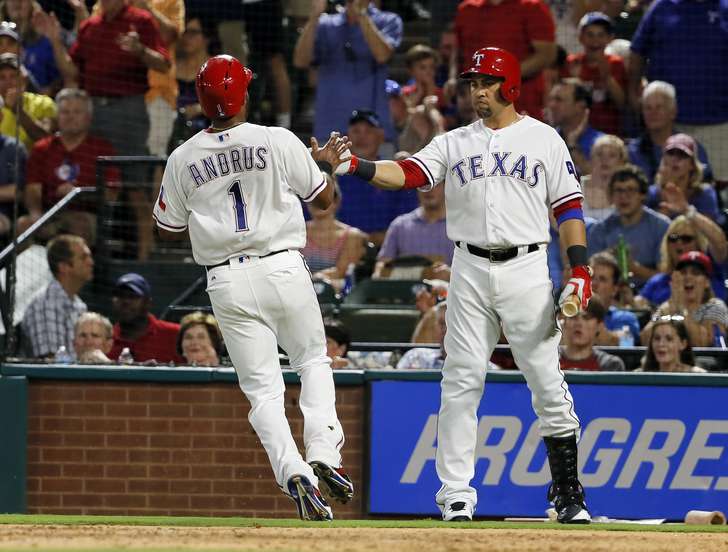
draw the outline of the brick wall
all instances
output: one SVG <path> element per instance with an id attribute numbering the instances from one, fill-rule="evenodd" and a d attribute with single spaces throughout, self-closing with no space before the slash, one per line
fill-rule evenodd
<path id="1" fill-rule="evenodd" d="M 277 488 L 266 454 L 247 420 L 249 405 L 236 384 L 107 383 L 103 382 L 30 380 L 28 400 L 28 437 L 27 496 L 29 513 L 275 517 L 296 517 L 295 504 Z M 347 442 L 343 451 L 344 463 L 355 484 L 355 498 L 348 506 L 333 505 L 336 518 L 361 518 L 363 514 L 362 469 L 364 458 L 364 387 L 337 387 L 337 409 L 346 434 Z M 286 410 L 296 441 L 302 445 L 303 420 L 298 407 L 299 386 L 289 384 L 286 395 Z"/>

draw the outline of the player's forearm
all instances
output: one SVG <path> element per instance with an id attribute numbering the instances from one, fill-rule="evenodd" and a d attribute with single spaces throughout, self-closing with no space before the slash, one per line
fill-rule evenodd
<path id="1" fill-rule="evenodd" d="M 371 180 L 372 184 L 380 188 L 388 190 L 399 190 L 405 185 L 405 175 L 402 169 L 395 161 L 378 161 L 374 163 L 376 168 L 374 176 Z"/>
<path id="2" fill-rule="evenodd" d="M 578 219 L 570 219 L 563 222 L 559 227 L 559 233 L 561 244 L 565 250 L 573 246 L 586 246 L 586 232 L 584 222 Z"/>

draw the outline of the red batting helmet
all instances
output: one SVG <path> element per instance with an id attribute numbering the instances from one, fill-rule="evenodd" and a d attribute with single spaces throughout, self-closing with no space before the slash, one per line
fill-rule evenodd
<path id="1" fill-rule="evenodd" d="M 200 104 L 205 115 L 211 119 L 223 119 L 235 116 L 244 105 L 248 86 L 253 76 L 252 71 L 244 66 L 234 57 L 227 55 L 218 55 L 209 59 L 201 66 L 196 78 L 196 90 Z"/>
<path id="2" fill-rule="evenodd" d="M 501 84 L 500 91 L 501 95 L 506 102 L 513 103 L 519 97 L 521 82 L 520 64 L 517 58 L 512 54 L 504 49 L 492 47 L 478 49 L 473 55 L 470 68 L 461 73 L 460 77 L 465 79 L 470 78 L 479 74 L 503 78 L 504 82 Z"/>

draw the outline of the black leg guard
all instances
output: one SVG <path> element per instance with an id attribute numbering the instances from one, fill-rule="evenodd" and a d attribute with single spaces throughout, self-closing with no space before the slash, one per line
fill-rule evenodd
<path id="1" fill-rule="evenodd" d="M 553 482 L 549 488 L 548 495 L 548 500 L 553 502 L 557 513 L 557 520 L 561 523 L 589 523 L 591 519 L 586 507 L 584 490 L 578 479 L 578 457 L 576 437 L 544 437 Z"/>

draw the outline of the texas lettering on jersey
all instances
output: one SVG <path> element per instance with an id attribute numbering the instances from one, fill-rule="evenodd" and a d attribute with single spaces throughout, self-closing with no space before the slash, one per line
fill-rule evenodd
<path id="1" fill-rule="evenodd" d="M 527 116 L 502 129 L 488 129 L 481 120 L 438 136 L 410 158 L 425 172 L 430 188 L 444 183 L 448 214 L 446 222 L 448 237 L 453 241 L 464 241 L 484 248 L 505 247 L 535 243 L 547 243 L 550 239 L 549 211 L 568 201 L 582 197 L 577 174 L 565 143 L 552 127 Z"/>
<path id="2" fill-rule="evenodd" d="M 537 186 L 539 182 L 539 174 L 544 172 L 543 163 L 535 162 L 530 168 L 526 154 L 514 155 L 510 152 L 492 152 L 492 169 L 487 173 L 488 177 L 504 176 L 513 177 L 533 187 Z M 460 160 L 451 167 L 450 172 L 459 179 L 460 184 L 464 185 L 473 180 L 484 178 L 486 174 L 484 167 L 482 153 Z M 509 162 L 509 158 L 513 158 L 513 162 Z"/>
<path id="3" fill-rule="evenodd" d="M 242 146 L 228 149 L 202 158 L 195 162 L 190 163 L 187 168 L 193 180 L 198 187 L 214 179 L 245 171 L 258 170 L 265 170 L 267 166 L 268 149 L 263 146 Z"/>

